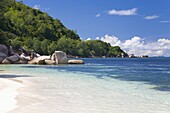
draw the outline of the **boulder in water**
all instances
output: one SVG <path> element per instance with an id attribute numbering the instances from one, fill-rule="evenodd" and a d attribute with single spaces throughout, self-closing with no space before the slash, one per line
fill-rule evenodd
<path id="1" fill-rule="evenodd" d="M 84 61 L 82 60 L 68 60 L 68 64 L 84 64 Z"/>
<path id="2" fill-rule="evenodd" d="M 66 53 L 65 53 L 62 51 L 55 51 L 52 56 L 51 59 L 52 61 L 53 59 L 56 63 L 57 64 L 68 64 L 68 61 Z"/>

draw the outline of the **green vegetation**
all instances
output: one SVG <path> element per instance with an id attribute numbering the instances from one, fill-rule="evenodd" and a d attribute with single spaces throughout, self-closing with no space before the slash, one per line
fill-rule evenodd
<path id="1" fill-rule="evenodd" d="M 73 56 L 88 57 L 104 57 L 102 56 L 111 57 L 119 57 L 123 54 L 127 55 L 125 52 L 120 49 L 120 47 L 111 47 L 111 45 L 107 43 L 103 42 L 99 40 L 81 41 L 79 36 L 77 35 L 75 31 L 66 28 L 58 19 L 54 19 L 51 17 L 46 13 L 41 12 L 40 10 L 34 9 L 25 5 L 21 2 L 17 2 L 14 0 L 0 0 L 0 43 L 3 44 L 7 45 L 11 45 L 16 49 L 20 48 L 20 46 L 22 46 L 27 49 L 29 50 L 33 50 L 39 53 L 40 54 L 47 54 L 45 55 L 51 54 L 56 50 L 60 50 L 65 52 L 69 55 Z"/>

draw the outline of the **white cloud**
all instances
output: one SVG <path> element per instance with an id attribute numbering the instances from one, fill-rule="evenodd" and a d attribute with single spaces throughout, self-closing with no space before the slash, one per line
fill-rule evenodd
<path id="1" fill-rule="evenodd" d="M 138 47 L 142 47 L 144 43 L 144 42 L 140 37 L 134 36 L 136 37 L 131 38 L 133 39 L 127 40 L 123 43 L 122 44 L 123 48 L 129 48 L 130 47 L 131 48 L 136 47 L 134 48 Z"/>
<path id="2" fill-rule="evenodd" d="M 87 38 L 87 42 L 89 40 L 91 40 L 91 38 Z"/>
<path id="3" fill-rule="evenodd" d="M 152 15 L 150 16 L 146 16 L 145 19 L 147 20 L 151 20 L 159 18 L 160 17 L 156 15 Z"/>
<path id="4" fill-rule="evenodd" d="M 113 46 L 119 46 L 125 51 L 129 54 L 134 54 L 139 56 L 141 55 L 158 56 L 170 56 L 170 39 L 161 38 L 156 41 L 157 42 L 146 43 L 142 38 L 135 36 L 132 38 L 128 40 L 123 41 L 119 40 L 120 39 L 114 36 L 105 35 L 105 36 L 100 39 L 103 41 L 109 43 Z"/>
<path id="5" fill-rule="evenodd" d="M 158 21 L 161 23 L 170 23 L 170 21 Z"/>
<path id="6" fill-rule="evenodd" d="M 132 8 L 134 9 L 122 10 L 117 10 L 113 9 L 109 11 L 108 12 L 109 15 L 117 15 L 124 16 L 137 15 L 137 10 L 139 9 L 136 8 Z"/>
<path id="7" fill-rule="evenodd" d="M 96 40 L 100 40 L 100 37 L 96 37 Z"/>
<path id="8" fill-rule="evenodd" d="M 99 14 L 95 15 L 95 17 L 100 17 L 101 16 L 100 12 Z"/>
<path id="9" fill-rule="evenodd" d="M 34 5 L 33 8 L 36 9 L 40 9 L 40 5 Z"/>
<path id="10" fill-rule="evenodd" d="M 109 36 L 107 33 L 105 36 L 100 39 L 103 41 L 109 43 L 113 46 L 120 46 L 122 42 L 115 36 Z"/>

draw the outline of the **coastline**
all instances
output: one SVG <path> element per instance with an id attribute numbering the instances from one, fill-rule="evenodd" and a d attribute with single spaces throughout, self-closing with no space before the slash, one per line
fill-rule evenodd
<path id="1" fill-rule="evenodd" d="M 0 88 L 0 101 L 1 99 L 0 104 L 0 112 L 2 113 L 6 113 L 18 107 L 17 106 L 17 104 L 16 106 L 17 102 L 16 98 L 19 94 L 19 92 L 17 91 L 21 86 L 22 88 L 22 84 L 11 79 L 3 78 L 0 77 L 0 85 L 1 83 Z"/>

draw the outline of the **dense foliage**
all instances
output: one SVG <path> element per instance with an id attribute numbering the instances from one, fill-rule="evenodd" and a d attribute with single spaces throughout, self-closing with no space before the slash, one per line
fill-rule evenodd
<path id="1" fill-rule="evenodd" d="M 116 57 L 121 56 L 122 53 L 127 54 L 123 51 L 118 47 L 111 47 L 110 44 L 103 42 L 99 40 L 81 41 L 79 37 L 76 33 L 75 31 L 66 28 L 58 19 L 54 19 L 51 17 L 46 13 L 41 12 L 40 10 L 34 9 L 25 5 L 21 2 L 17 2 L 14 0 L 0 0 L 0 42 L 1 44 L 10 45 L 17 49 L 21 46 L 29 50 L 33 50 L 41 54 L 51 54 L 56 50 L 60 50 L 65 52 L 69 55 L 73 56 L 88 57 L 104 57 L 102 56 Z"/>

